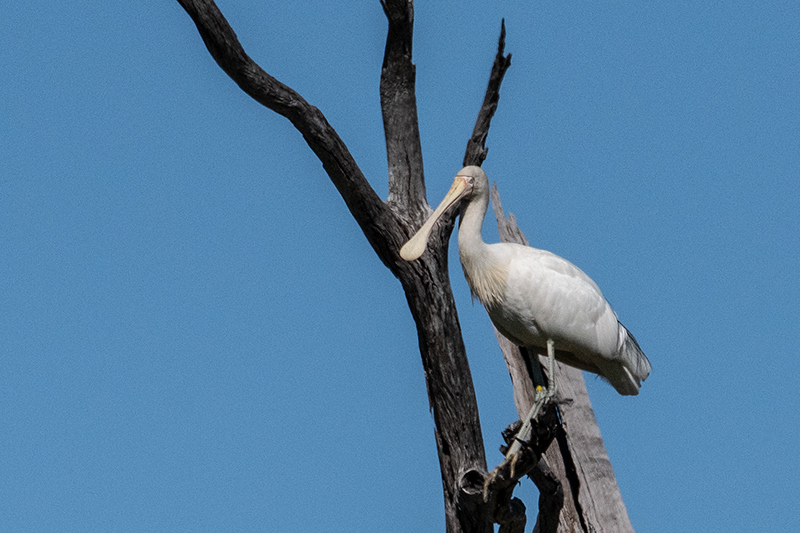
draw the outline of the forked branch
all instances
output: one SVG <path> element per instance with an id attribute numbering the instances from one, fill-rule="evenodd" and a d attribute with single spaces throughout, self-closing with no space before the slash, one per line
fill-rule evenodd
<path id="1" fill-rule="evenodd" d="M 384 203 L 372 189 L 345 145 L 321 112 L 292 89 L 269 75 L 246 54 L 235 33 L 212 0 L 178 0 L 193 20 L 212 57 L 243 91 L 263 105 L 290 120 L 317 156 L 367 238 L 382 261 L 402 282 L 418 331 L 421 353 L 434 420 L 445 496 L 445 509 L 448 532 L 488 533 L 492 530 L 491 521 L 498 520 L 503 533 L 521 531 L 525 524 L 524 505 L 511 496 L 516 480 L 538 462 L 538 452 L 533 445 L 525 449 L 530 452 L 505 479 L 511 483 L 492 485 L 490 506 L 483 499 L 486 465 L 475 397 L 447 272 L 447 242 L 453 226 L 453 217 L 443 221 L 430 251 L 412 265 L 399 260 L 398 249 L 427 214 L 429 208 L 426 200 L 415 96 L 415 68 L 412 60 L 413 4 L 412 0 L 381 0 L 389 24 L 385 55 L 381 75 L 381 98 L 389 171 L 389 201 Z M 485 97 L 465 153 L 464 165 L 482 163 L 487 153 L 485 144 L 490 124 L 498 103 L 500 86 L 512 56 L 504 54 L 505 28 L 503 23 L 497 51 Z"/>
<path id="2" fill-rule="evenodd" d="M 367 238 L 382 260 L 388 266 L 395 263 L 396 251 L 402 243 L 406 234 L 397 227 L 397 219 L 371 187 L 344 143 L 319 109 L 310 104 L 299 94 L 267 73 L 246 53 L 234 31 L 213 0 L 177 0 L 194 22 L 209 52 L 218 64 L 244 92 L 263 105 L 290 120 L 317 156 Z"/>

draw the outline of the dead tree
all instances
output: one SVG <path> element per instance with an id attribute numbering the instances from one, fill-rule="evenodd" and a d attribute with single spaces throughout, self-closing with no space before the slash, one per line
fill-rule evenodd
<path id="1" fill-rule="evenodd" d="M 427 253 L 415 262 L 405 262 L 398 256 L 399 249 L 432 212 L 426 197 L 415 93 L 415 67 L 412 61 L 413 0 L 380 0 L 389 24 L 380 83 L 380 93 L 388 162 L 389 197 L 385 202 L 377 196 L 347 148 L 321 112 L 292 89 L 268 74 L 246 54 L 236 35 L 213 0 L 177 0 L 193 20 L 212 57 L 245 93 L 266 107 L 290 120 L 320 161 L 380 260 L 400 280 L 416 325 L 428 394 L 435 423 L 435 435 L 443 484 L 447 531 L 453 533 L 490 533 L 497 522 L 503 532 L 522 532 L 526 524 L 525 506 L 513 496 L 513 487 L 528 472 L 541 491 L 536 531 L 622 531 L 631 530 L 586 394 L 581 372 L 561 366 L 560 387 L 572 400 L 572 405 L 549 409 L 540 419 L 514 470 L 501 465 L 491 483 L 486 484 L 487 468 L 474 389 L 449 280 L 447 257 L 448 242 L 454 226 L 454 214 L 447 215 L 431 237 Z M 485 141 L 499 97 L 499 88 L 512 56 L 504 54 L 505 31 L 503 27 L 485 98 L 472 137 L 468 140 L 464 164 L 480 165 L 486 157 Z M 514 386 L 518 411 L 527 412 L 532 391 L 527 369 L 516 346 L 503 347 Z M 501 233 L 510 226 L 500 212 Z M 499 208 L 499 196 L 495 194 L 495 207 Z"/>

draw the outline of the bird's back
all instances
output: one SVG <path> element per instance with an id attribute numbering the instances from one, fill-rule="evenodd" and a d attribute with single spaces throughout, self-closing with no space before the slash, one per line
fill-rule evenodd
<path id="1" fill-rule="evenodd" d="M 540 348 L 545 348 L 547 339 L 552 339 L 556 344 L 558 359 L 567 364 L 599 374 L 606 379 L 623 395 L 637 394 L 640 384 L 650 373 L 650 364 L 635 339 L 619 321 L 597 285 L 580 269 L 568 261 L 550 252 L 516 244 L 499 243 L 489 245 L 487 260 L 490 264 L 503 265 L 501 273 L 505 281 L 499 297 L 485 301 L 478 295 L 498 330 L 518 345 Z"/>

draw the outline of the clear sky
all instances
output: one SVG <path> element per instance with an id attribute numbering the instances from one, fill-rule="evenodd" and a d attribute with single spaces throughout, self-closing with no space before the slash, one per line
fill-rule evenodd
<path id="1" fill-rule="evenodd" d="M 63 2 L 8 2 L 0 19 L 0 403 L 0 531 L 208 531 L 439 532 L 444 526 L 441 481 L 414 326 L 399 284 L 377 259 L 313 154 L 287 121 L 250 100 L 212 61 L 188 16 L 175 1 Z M 624 397 L 587 374 L 593 406 L 634 527 L 641 532 L 800 531 L 798 450 L 800 297 L 800 3 L 786 2 L 611 2 L 594 5 L 546 1 L 420 1 L 416 7 L 415 56 L 420 117 L 429 201 L 438 204 L 458 168 L 485 88 L 502 16 L 506 19 L 512 63 L 488 140 L 487 172 L 532 244 L 568 258 L 593 277 L 653 362 L 653 372 L 637 398 Z M 325 112 L 380 195 L 387 189 L 378 86 L 386 23 L 378 2 L 266 2 L 223 0 L 219 3 L 252 58 Z M 484 310 L 471 302 L 451 241 L 451 270 L 491 467 L 499 462 L 500 431 L 515 418 L 510 382 Z M 536 491 L 528 481 L 518 491 L 533 510 Z M 494 221 L 486 221 L 485 239 L 497 239 Z"/>

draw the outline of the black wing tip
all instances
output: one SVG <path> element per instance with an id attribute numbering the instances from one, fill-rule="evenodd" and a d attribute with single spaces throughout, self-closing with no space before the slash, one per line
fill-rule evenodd
<path id="1" fill-rule="evenodd" d="M 638 342 L 631 332 L 620 323 L 619 325 L 624 329 L 627 335 L 623 348 L 627 359 L 632 366 L 631 370 L 638 379 L 638 380 L 645 381 L 652 370 L 652 366 L 648 358 L 641 348 Z"/>

